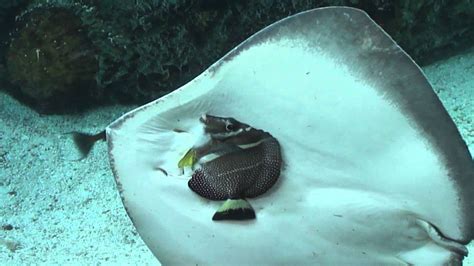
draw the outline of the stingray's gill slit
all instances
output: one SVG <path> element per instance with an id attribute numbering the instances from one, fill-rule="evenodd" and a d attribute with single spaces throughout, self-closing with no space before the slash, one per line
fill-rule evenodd
<path id="1" fill-rule="evenodd" d="M 240 122 L 233 118 L 204 115 L 199 119 L 204 126 L 204 132 L 210 136 L 210 140 L 205 144 L 191 148 L 178 163 L 179 168 L 192 167 L 198 162 L 201 167 L 194 171 L 188 185 L 190 189 L 201 196 L 210 200 L 226 200 L 213 216 L 212 220 L 243 220 L 256 219 L 255 211 L 246 199 L 256 197 L 263 194 L 276 183 L 280 175 L 282 161 L 279 142 L 269 133 Z"/>
<path id="2" fill-rule="evenodd" d="M 153 168 L 158 171 L 159 171 L 165 175 L 166 176 L 168 176 L 168 173 L 164 168 L 156 166 L 156 167 Z"/>

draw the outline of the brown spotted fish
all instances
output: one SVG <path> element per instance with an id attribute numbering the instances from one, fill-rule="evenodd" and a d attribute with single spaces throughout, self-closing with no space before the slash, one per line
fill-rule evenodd
<path id="1" fill-rule="evenodd" d="M 197 160 L 209 156 L 213 158 L 201 164 L 201 168 L 195 171 L 188 183 L 189 188 L 201 196 L 211 200 L 227 200 L 213 216 L 213 220 L 242 220 L 255 218 L 255 213 L 252 207 L 245 199 L 256 197 L 264 193 L 274 185 L 279 178 L 282 160 L 280 152 L 280 146 L 277 140 L 267 132 L 255 128 L 231 118 L 225 118 L 208 115 L 203 115 L 200 120 L 204 125 L 206 133 L 210 135 L 211 140 L 202 146 L 194 148 Z"/>

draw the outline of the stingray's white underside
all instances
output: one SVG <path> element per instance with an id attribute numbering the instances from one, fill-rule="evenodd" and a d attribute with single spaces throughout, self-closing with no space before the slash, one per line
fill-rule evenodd
<path id="1" fill-rule="evenodd" d="M 205 72 L 181 88 L 166 96 L 125 115 L 107 128 L 112 166 L 120 188 L 125 207 L 143 239 L 161 262 L 168 265 L 245 265 L 353 264 L 401 264 L 408 263 L 432 265 L 450 261 L 455 254 L 450 246 L 434 239 L 421 224 L 425 221 L 435 226 L 446 236 L 456 238 L 460 233 L 460 211 L 455 184 L 448 178 L 448 171 L 431 145 L 409 115 L 402 111 L 395 101 L 350 71 L 353 67 L 308 44 L 305 36 L 299 38 L 267 40 L 251 46 L 220 65 Z M 187 150 L 204 138 L 198 118 L 205 113 L 220 116 L 228 116 L 271 133 L 281 144 L 284 166 L 279 182 L 267 193 L 249 201 L 256 210 L 257 220 L 242 222 L 212 222 L 211 217 L 222 202 L 208 201 L 193 193 L 187 186 L 191 172 L 180 175 L 177 163 Z M 367 49 L 378 49 L 367 44 Z"/>

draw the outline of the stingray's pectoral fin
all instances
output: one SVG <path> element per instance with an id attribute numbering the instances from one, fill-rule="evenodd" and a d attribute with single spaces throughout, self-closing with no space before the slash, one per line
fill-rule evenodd
<path id="1" fill-rule="evenodd" d="M 216 221 L 219 220 L 250 220 L 256 218 L 254 209 L 247 200 L 243 199 L 227 199 L 224 203 L 217 211 L 214 215 L 212 219 Z"/>
<path id="2" fill-rule="evenodd" d="M 102 131 L 96 134 L 90 134 L 79 132 L 71 132 L 69 133 L 73 135 L 73 138 L 74 142 L 78 149 L 81 153 L 83 157 L 81 159 L 87 156 L 95 143 L 100 140 L 106 140 L 106 134 L 105 130 Z"/>

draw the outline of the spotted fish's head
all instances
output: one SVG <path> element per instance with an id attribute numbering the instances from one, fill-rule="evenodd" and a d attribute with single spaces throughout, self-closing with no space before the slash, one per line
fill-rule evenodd
<path id="1" fill-rule="evenodd" d="M 200 122 L 204 124 L 204 129 L 206 133 L 210 135 L 213 139 L 217 140 L 221 140 L 223 141 L 231 138 L 240 136 L 254 129 L 246 124 L 240 122 L 233 118 L 229 117 L 219 117 L 205 114 L 200 117 Z"/>

